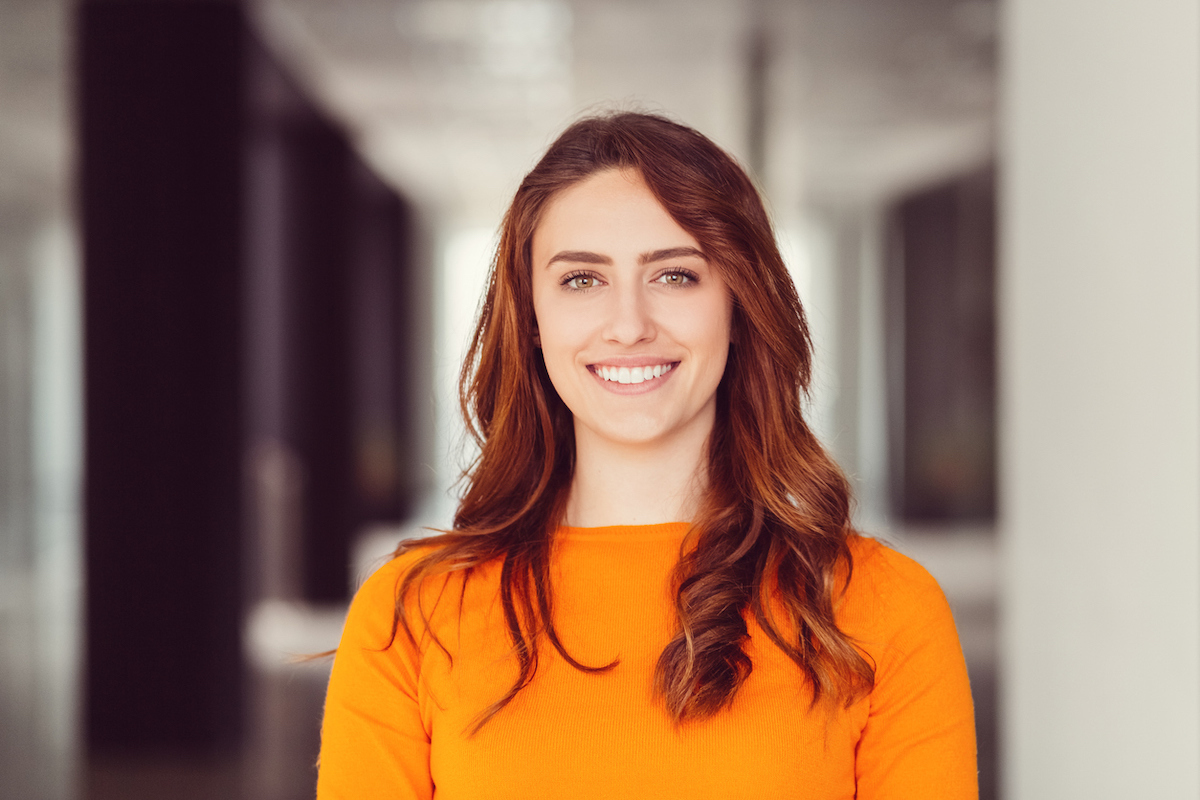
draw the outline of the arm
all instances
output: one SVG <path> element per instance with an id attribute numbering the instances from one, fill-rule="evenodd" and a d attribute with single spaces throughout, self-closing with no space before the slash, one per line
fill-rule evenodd
<path id="1" fill-rule="evenodd" d="M 883 548 L 875 557 L 884 560 L 875 583 L 879 648 L 869 648 L 876 661 L 876 685 L 869 698 L 870 713 L 859 743 L 856 761 L 859 800 L 974 800 L 978 794 L 973 706 L 966 668 L 950 608 L 936 582 L 922 567 L 905 557 Z"/>
<path id="2" fill-rule="evenodd" d="M 429 765 L 430 740 L 418 702 L 419 654 L 401 629 L 390 646 L 395 586 L 404 562 L 393 561 L 376 572 L 360 589 L 352 603 L 335 658 L 327 694 L 322 730 L 317 791 L 318 800 L 360 800 L 364 798 L 432 798 L 433 788 Z"/>

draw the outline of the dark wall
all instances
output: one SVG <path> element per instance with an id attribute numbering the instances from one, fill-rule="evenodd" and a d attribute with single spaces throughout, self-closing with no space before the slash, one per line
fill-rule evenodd
<path id="1" fill-rule="evenodd" d="M 240 725 L 240 498 L 239 295 L 241 230 L 240 137 L 243 121 L 240 88 L 241 18 L 232 5 L 157 5 L 107 3 L 82 6 L 78 15 L 81 191 L 85 289 L 87 724 L 88 742 L 103 750 L 144 746 L 217 747 L 237 741 Z"/>
<path id="2" fill-rule="evenodd" d="M 912 195 L 894 206 L 890 215 L 891 242 L 887 270 L 889 361 L 898 368 L 889 369 L 889 453 L 893 510 L 906 521 L 988 521 L 994 519 L 996 490 L 995 234 L 995 184 L 990 169 Z"/>
<path id="3" fill-rule="evenodd" d="M 248 445 L 261 455 L 255 502 L 268 518 L 289 520 L 287 533 L 260 531 L 265 540 L 257 558 L 294 560 L 295 576 L 261 585 L 264 595 L 321 602 L 342 601 L 349 595 L 347 560 L 353 536 L 368 521 L 399 521 L 407 512 L 417 488 L 411 477 L 419 460 L 408 446 L 416 425 L 414 351 L 427 346 L 427 337 L 412 327 L 408 307 L 415 292 L 412 215 L 406 203 L 362 162 L 341 130 L 313 111 L 301 92 L 261 46 L 249 46 L 247 71 L 253 97 L 246 156 L 251 202 L 248 325 L 254 332 L 247 344 L 250 392 Z M 272 498 L 272 485 L 292 480 L 303 488 L 291 499 Z M 293 554 L 281 553 L 279 538 L 296 538 Z"/>
<path id="4" fill-rule="evenodd" d="M 292 217 L 292 248 L 289 256 L 294 277 L 294 324 L 289 333 L 294 343 L 293 384 L 289 393 L 294 402 L 290 435 L 305 469 L 306 489 L 303 507 L 301 593 L 306 598 L 325 601 L 344 599 L 348 592 L 348 552 L 355 525 L 352 396 L 352 365 L 350 357 L 351 282 L 344 259 L 350 245 L 352 204 L 350 177 L 351 152 L 338 131 L 314 118 L 289 129 L 287 143 L 293 155 L 289 207 Z"/>
<path id="5" fill-rule="evenodd" d="M 413 487 L 405 478 L 414 454 L 401 452 L 414 427 L 406 383 L 405 292 L 410 289 L 410 216 L 404 203 L 361 162 L 344 132 L 322 115 L 252 36 L 239 3 L 97 1 L 77 7 L 80 184 L 85 286 L 85 358 L 86 736 L 93 754 L 163 751 L 228 752 L 240 743 L 244 707 L 241 626 L 247 604 L 263 596 L 342 603 L 349 595 L 349 553 L 354 533 L 368 520 L 397 521 L 406 511 Z M 295 490 L 282 501 L 293 524 L 266 529 L 256 512 L 255 455 L 264 441 L 282 453 L 295 478 Z M 261 546 L 268 536 L 283 536 L 281 549 Z M 284 576 L 273 582 L 259 579 L 269 569 Z"/>

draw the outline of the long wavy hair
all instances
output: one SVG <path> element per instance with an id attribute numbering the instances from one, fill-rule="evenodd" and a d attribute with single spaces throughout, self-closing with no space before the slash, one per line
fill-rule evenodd
<path id="1" fill-rule="evenodd" d="M 569 655 L 556 632 L 550 568 L 553 535 L 563 519 L 575 461 L 572 415 L 552 386 L 534 339 L 537 331 L 531 289 L 531 241 L 547 204 L 561 191 L 604 169 L 636 170 L 662 206 L 698 242 L 731 291 L 734 306 L 729 357 L 717 394 L 716 420 L 707 447 L 707 486 L 674 572 L 674 603 L 679 629 L 657 659 L 654 689 L 676 723 L 712 717 L 730 702 L 754 666 L 745 651 L 748 615 L 811 681 L 813 705 L 825 698 L 848 705 L 873 687 L 874 668 L 835 623 L 835 604 L 851 573 L 848 483 L 807 426 L 801 408 L 812 373 L 812 344 L 801 303 L 778 250 L 767 213 L 750 179 L 730 156 L 698 132 L 655 115 L 622 113 L 578 120 L 561 135 L 522 182 L 505 217 L 489 283 L 460 381 L 460 404 L 480 454 L 465 473 L 465 490 L 450 532 L 400 544 L 398 554 L 420 547 L 422 554 L 398 583 L 394 634 L 400 629 L 416 643 L 406 600 L 426 576 L 473 569 L 486 563 L 499 562 L 501 605 L 519 669 L 514 685 L 476 718 L 473 734 L 535 678 L 540 646 L 547 642 L 576 670 L 605 671 L 615 665 L 585 665 Z"/>

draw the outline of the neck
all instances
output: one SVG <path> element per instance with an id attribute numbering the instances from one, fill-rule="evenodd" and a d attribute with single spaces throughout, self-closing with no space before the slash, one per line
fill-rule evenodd
<path id="1" fill-rule="evenodd" d="M 710 428 L 697 435 L 675 437 L 667 441 L 633 445 L 616 442 L 599 436 L 576 423 L 576 459 L 565 523 L 576 527 L 596 527 L 626 525 L 643 525 L 693 520 L 705 486 L 706 445 Z"/>

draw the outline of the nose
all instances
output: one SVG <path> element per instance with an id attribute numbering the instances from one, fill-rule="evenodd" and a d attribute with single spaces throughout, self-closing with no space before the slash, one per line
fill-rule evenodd
<path id="1" fill-rule="evenodd" d="M 641 286 L 627 284 L 611 294 L 611 304 L 604 333 L 605 339 L 614 343 L 629 346 L 642 342 L 653 340 L 656 330 L 648 298 Z"/>

